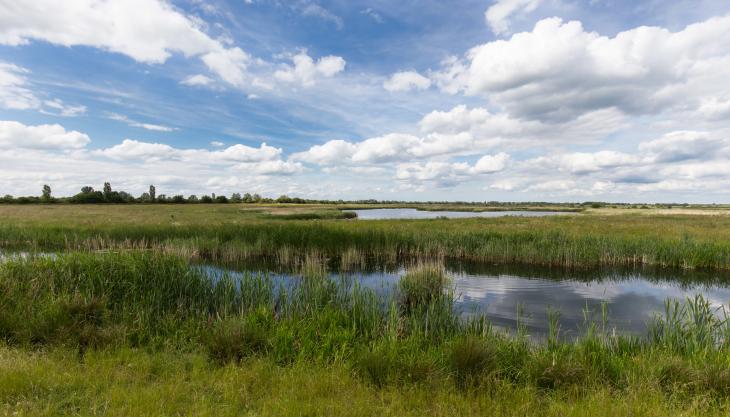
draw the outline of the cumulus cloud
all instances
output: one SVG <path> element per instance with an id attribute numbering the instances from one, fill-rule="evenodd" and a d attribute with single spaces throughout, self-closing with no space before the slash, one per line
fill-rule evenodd
<path id="1" fill-rule="evenodd" d="M 314 85 L 318 78 L 326 78 L 331 77 L 344 70 L 346 63 L 343 58 L 336 56 L 329 56 L 321 57 L 315 62 L 313 58 L 308 55 L 306 51 L 302 51 L 292 57 L 292 61 L 293 65 L 287 65 L 282 69 L 275 72 L 274 77 L 279 80 L 290 83 L 297 83 L 306 87 Z"/>
<path id="2" fill-rule="evenodd" d="M 350 159 L 357 149 L 355 145 L 349 142 L 342 140 L 334 140 L 324 143 L 326 144 L 312 146 L 308 151 L 304 152 L 296 153 L 292 155 L 292 159 L 299 160 L 310 163 L 323 165 L 338 164 L 346 160 Z"/>
<path id="3" fill-rule="evenodd" d="M 0 148 L 11 149 L 30 149 L 53 150 L 74 150 L 83 148 L 91 141 L 87 135 L 77 131 L 68 131 L 62 126 L 57 124 L 49 125 L 28 126 L 15 121 L 0 121 Z"/>
<path id="4" fill-rule="evenodd" d="M 69 0 L 61 2 L 53 0 L 38 0 L 31 2 L 18 2 L 0 12 L 0 44 L 16 46 L 25 44 L 32 40 L 39 40 L 63 46 L 90 46 L 126 55 L 136 61 L 151 64 L 162 64 L 173 54 L 178 53 L 187 57 L 200 56 L 210 70 L 227 82 L 239 86 L 243 83 L 248 56 L 239 48 L 229 48 L 222 42 L 208 36 L 199 21 L 186 15 L 163 0 Z"/>
<path id="5" fill-rule="evenodd" d="M 387 80 L 383 83 L 383 87 L 388 91 L 393 92 L 400 92 L 414 90 L 423 90 L 428 89 L 431 85 L 431 80 L 415 71 L 406 71 L 404 72 L 399 72 L 394 74 Z"/>
<path id="6" fill-rule="evenodd" d="M 724 149 L 730 149 L 730 140 L 724 138 L 716 137 L 707 132 L 687 131 L 678 131 L 668 133 L 660 138 L 640 144 L 639 149 L 649 154 L 656 162 L 675 162 L 693 159 L 706 159 L 713 156 L 718 152 Z"/>
<path id="7" fill-rule="evenodd" d="M 701 106 L 701 101 L 713 97 L 729 97 L 730 83 L 718 76 L 730 63 L 730 16 L 709 19 L 676 32 L 657 27 L 641 27 L 622 32 L 612 38 L 585 31 L 581 23 L 576 21 L 564 22 L 558 18 L 540 20 L 531 32 L 517 33 L 507 40 L 494 41 L 472 48 L 463 59 L 453 58 L 445 62 L 442 70 L 434 72 L 430 76 L 445 91 L 451 93 L 463 92 L 468 95 L 482 95 L 514 117 L 529 120 L 570 120 L 597 110 L 614 108 L 631 115 L 651 114 L 683 106 Z"/>
<path id="8" fill-rule="evenodd" d="M 463 182 L 471 181 L 482 175 L 495 173 L 504 170 L 507 166 L 510 157 L 505 153 L 501 153 L 494 155 L 485 155 L 478 160 L 473 166 L 465 162 L 452 163 L 436 161 L 429 161 L 425 163 L 405 163 L 397 165 L 396 179 L 417 188 L 428 183 L 441 187 L 453 186 Z"/>
<path id="9" fill-rule="evenodd" d="M 204 149 L 179 149 L 166 144 L 144 142 L 132 139 L 125 139 L 120 144 L 104 149 L 95 151 L 96 154 L 119 160 L 140 160 L 147 161 L 174 160 L 186 162 L 206 164 L 226 164 L 276 161 L 282 153 L 282 149 L 272 147 L 263 142 L 258 149 L 241 144 L 237 144 L 218 151 L 211 151 Z"/>
<path id="10" fill-rule="evenodd" d="M 530 162 L 561 171 L 579 175 L 602 171 L 608 168 L 614 168 L 632 166 L 639 164 L 642 160 L 638 156 L 616 151 L 599 151 L 593 153 L 577 152 L 538 158 Z"/>
<path id="11" fill-rule="evenodd" d="M 492 31 L 499 36 L 509 31 L 510 21 L 515 14 L 522 13 L 528 13 L 535 10 L 541 4 L 543 0 L 496 0 L 493 5 L 489 7 L 485 13 L 485 18 Z"/>

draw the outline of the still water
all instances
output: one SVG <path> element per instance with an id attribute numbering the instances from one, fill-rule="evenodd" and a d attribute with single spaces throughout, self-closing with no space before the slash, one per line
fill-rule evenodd
<path id="1" fill-rule="evenodd" d="M 376 209 L 354 210 L 347 210 L 357 213 L 359 219 L 367 220 L 384 219 L 430 219 L 442 217 L 451 218 L 469 218 L 473 217 L 488 218 L 510 216 L 536 217 L 572 214 L 564 212 L 538 211 L 496 211 L 474 212 L 444 211 L 425 211 L 408 208 L 396 208 L 392 209 Z"/>
<path id="2" fill-rule="evenodd" d="M 600 324 L 602 307 L 606 308 L 609 328 L 625 334 L 645 335 L 648 321 L 657 314 L 664 313 L 664 300 L 673 298 L 681 300 L 700 294 L 718 308 L 727 307 L 730 300 L 730 276 L 686 271 L 658 272 L 651 270 L 598 270 L 578 273 L 562 270 L 504 266 L 451 265 L 447 267 L 457 298 L 456 309 L 464 317 L 475 314 L 484 314 L 496 329 L 516 330 L 519 307 L 523 312 L 521 319 L 531 336 L 542 337 L 548 332 L 548 309 L 559 310 L 561 334 L 568 336 L 580 334 L 589 320 Z M 382 296 L 393 292 L 404 269 L 362 272 L 332 273 L 332 279 L 346 279 L 372 289 Z M 275 282 L 285 285 L 293 285 L 300 277 L 293 274 L 258 270 L 267 273 Z M 215 267 L 205 267 L 211 276 L 219 276 L 224 272 L 240 276 L 244 273 Z"/>

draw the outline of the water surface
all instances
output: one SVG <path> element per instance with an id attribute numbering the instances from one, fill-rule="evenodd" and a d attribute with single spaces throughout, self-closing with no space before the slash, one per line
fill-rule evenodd
<path id="1" fill-rule="evenodd" d="M 416 219 L 451 218 L 470 218 L 474 217 L 485 218 L 512 216 L 535 217 L 572 214 L 567 212 L 539 211 L 495 211 L 473 212 L 451 211 L 426 211 L 409 208 L 387 208 L 385 209 L 371 209 L 349 210 L 357 213 L 358 219 L 368 220 L 383 219 Z"/>
<path id="2" fill-rule="evenodd" d="M 569 336 L 580 334 L 589 322 L 601 323 L 604 306 L 608 314 L 608 328 L 624 334 L 645 335 L 648 321 L 664 311 L 664 301 L 672 298 L 681 300 L 700 294 L 718 308 L 727 307 L 730 300 L 730 276 L 710 273 L 680 271 L 660 272 L 649 270 L 602 270 L 575 272 L 561 270 L 514 266 L 466 265 L 449 265 L 447 269 L 457 297 L 456 309 L 463 317 L 483 313 L 496 328 L 515 331 L 518 320 L 518 307 L 524 312 L 520 320 L 525 325 L 530 335 L 542 338 L 548 331 L 548 309 L 559 310 L 561 334 Z M 332 273 L 332 279 L 346 279 L 371 289 L 384 297 L 393 292 L 405 269 Z M 301 278 L 294 274 L 269 271 L 263 271 L 271 276 L 277 284 L 291 285 Z M 209 266 L 207 270 L 213 277 L 225 272 L 240 276 L 244 273 Z"/>

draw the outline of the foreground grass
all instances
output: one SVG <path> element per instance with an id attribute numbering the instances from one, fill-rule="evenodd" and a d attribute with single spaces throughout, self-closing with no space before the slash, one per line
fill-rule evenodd
<path id="1" fill-rule="evenodd" d="M 150 253 L 65 254 L 52 258 L 14 259 L 0 263 L 0 408 L 5 414 L 50 415 L 576 415 L 724 415 L 730 410 L 730 321 L 718 318 L 703 299 L 667 304 L 667 314 L 653 324 L 645 339 L 616 335 L 599 323 L 590 325 L 586 334 L 578 339 L 564 339 L 554 325 L 545 343 L 534 343 L 522 335 L 508 336 L 494 331 L 484 318 L 460 319 L 452 312 L 453 294 L 448 291 L 448 279 L 436 264 L 422 265 L 407 273 L 397 293 L 383 297 L 349 282 L 326 279 L 316 264 L 303 266 L 301 280 L 288 287 L 278 287 L 266 276 L 246 275 L 237 280 L 224 275 L 212 279 L 182 259 Z"/>
<path id="2" fill-rule="evenodd" d="M 504 416 L 723 416 L 730 412 L 727 401 L 718 402 L 709 396 L 700 396 L 690 399 L 669 393 L 655 386 L 640 383 L 621 390 L 603 387 L 580 392 L 555 392 L 503 383 L 467 390 L 435 381 L 406 385 L 372 386 L 343 365 L 315 366 L 300 363 L 283 368 L 264 358 L 252 358 L 239 365 L 215 366 L 202 354 L 171 352 L 151 352 L 135 349 L 90 352 L 80 363 L 73 352 L 59 349 L 48 352 L 36 352 L 0 346 L 0 414 L 46 416 L 69 415 L 129 416 L 178 415 L 221 416 L 442 416 L 446 415 L 477 416 L 489 415 Z"/>
<path id="3" fill-rule="evenodd" d="M 679 268 L 730 269 L 730 215 L 577 214 L 536 218 L 513 217 L 472 219 L 398 220 L 368 221 L 334 219 L 342 213 L 330 207 L 247 207 L 230 205 L 161 206 L 0 206 L 0 248 L 26 250 L 74 250 L 151 249 L 184 257 L 222 262 L 234 262 L 256 258 L 272 259 L 281 264 L 296 264 L 311 256 L 326 258 L 349 258 L 348 262 L 361 263 L 365 258 L 392 261 L 404 258 L 450 258 L 503 264 L 516 263 L 582 268 L 606 265 L 675 267 Z"/>

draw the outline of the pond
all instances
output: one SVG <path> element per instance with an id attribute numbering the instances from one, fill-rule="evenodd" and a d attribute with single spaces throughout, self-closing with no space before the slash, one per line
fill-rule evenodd
<path id="1" fill-rule="evenodd" d="M 347 210 L 357 213 L 358 219 L 368 220 L 385 219 L 417 219 L 452 218 L 471 218 L 475 217 L 484 218 L 489 218 L 510 216 L 536 217 L 571 214 L 567 212 L 539 211 L 489 211 L 479 212 L 457 211 L 427 211 L 408 208 L 388 208 L 386 209 L 371 209 Z"/>
<path id="2" fill-rule="evenodd" d="M 659 272 L 652 270 L 600 270 L 579 272 L 518 266 L 450 265 L 446 269 L 452 280 L 457 300 L 455 309 L 464 317 L 475 314 L 484 314 L 495 328 L 512 331 L 517 328 L 519 308 L 522 312 L 519 321 L 527 328 L 529 336 L 544 337 L 548 331 L 548 310 L 558 310 L 561 335 L 579 335 L 590 321 L 600 325 L 602 321 L 602 309 L 606 308 L 608 328 L 623 334 L 646 335 L 648 321 L 656 315 L 664 312 L 664 303 L 668 298 L 681 300 L 700 294 L 718 309 L 717 314 L 724 314 L 720 309 L 727 306 L 730 299 L 730 276 L 688 271 Z M 371 289 L 383 296 L 393 292 L 405 269 L 333 273 L 331 279 L 346 279 Z M 247 272 L 265 272 L 278 284 L 290 285 L 300 278 L 294 274 L 270 271 L 250 270 Z M 241 276 L 244 272 L 209 266 L 205 268 L 211 276 L 220 276 L 223 272 Z"/>

